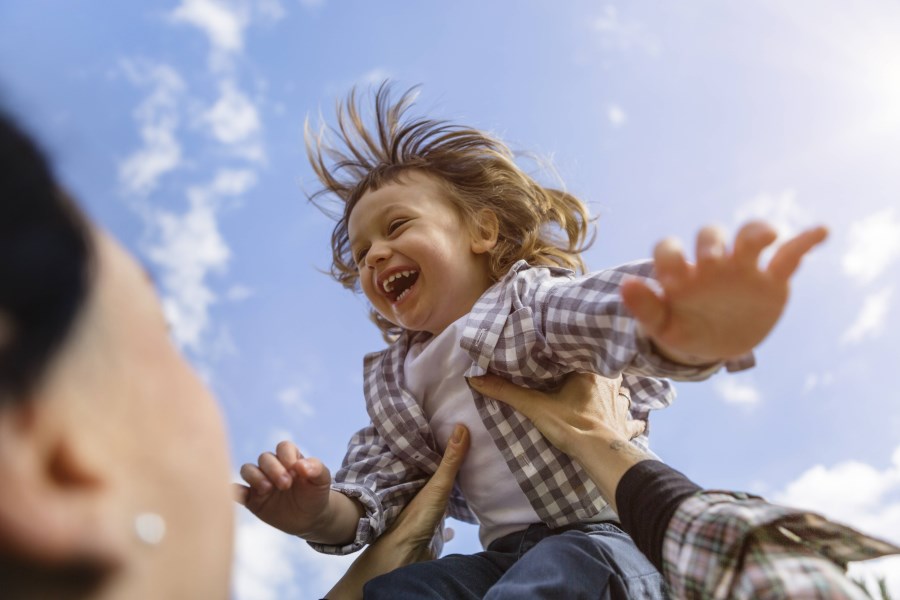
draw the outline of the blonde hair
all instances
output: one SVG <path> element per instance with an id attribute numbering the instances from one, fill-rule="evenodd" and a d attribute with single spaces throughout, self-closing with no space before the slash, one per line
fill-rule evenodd
<path id="1" fill-rule="evenodd" d="M 385 80 L 379 87 L 374 98 L 374 123 L 367 129 L 355 87 L 336 107 L 336 127 L 323 127 L 313 134 L 308 119 L 305 125 L 305 139 L 308 158 L 322 186 L 308 198 L 336 221 L 331 238 L 333 257 L 330 273 L 342 286 L 359 291 L 358 269 L 351 250 L 348 229 L 348 219 L 356 203 L 367 192 L 396 181 L 404 174 L 414 170 L 428 174 L 441 183 L 468 226 L 473 227 L 481 210 L 488 209 L 495 213 L 499 223 L 498 242 L 490 252 L 490 272 L 492 280 L 499 280 L 516 261 L 524 260 L 534 265 L 559 266 L 582 272 L 586 269 L 580 255 L 594 240 L 588 236 L 591 222 L 586 206 L 576 197 L 564 191 L 541 186 L 516 163 L 513 153 L 505 143 L 484 132 L 443 121 L 408 117 L 407 113 L 415 100 L 417 88 L 408 89 L 396 102 L 391 102 L 391 84 Z M 371 310 L 371 316 L 388 340 L 393 339 L 403 330 Z M 338 210 L 329 209 L 320 200 L 335 197 L 338 201 Z M 329 133 L 337 136 L 341 149 L 329 144 L 325 138 Z"/>

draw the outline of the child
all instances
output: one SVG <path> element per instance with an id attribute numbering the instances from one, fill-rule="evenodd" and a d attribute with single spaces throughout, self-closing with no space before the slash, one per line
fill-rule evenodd
<path id="1" fill-rule="evenodd" d="M 525 597 L 579 597 L 610 589 L 613 597 L 663 597 L 659 575 L 615 524 L 618 518 L 580 467 L 550 445 L 521 413 L 470 390 L 464 378 L 492 371 L 523 385 L 551 390 L 572 370 L 622 378 L 631 394 L 633 417 L 646 420 L 650 410 L 667 406 L 675 395 L 668 382 L 654 377 L 701 380 L 730 360 L 736 368 L 773 327 L 786 301 L 788 279 L 804 254 L 826 236 L 823 229 L 810 230 L 781 247 L 765 272 L 757 268 L 759 253 L 775 239 L 769 227 L 756 223 L 741 229 L 730 255 L 717 231 L 705 228 L 698 238 L 698 266 L 689 265 L 673 242 L 658 245 L 653 262 L 638 262 L 579 277 L 588 226 L 587 210 L 577 197 L 541 186 L 517 167 L 507 146 L 484 133 L 426 119 L 404 120 L 413 97 L 408 93 L 392 105 L 388 85 L 382 85 L 375 98 L 375 128 L 366 129 L 353 93 L 338 111 L 339 133 L 347 150 L 341 154 L 322 140 L 307 138 L 311 161 L 324 187 L 316 196 L 332 194 L 344 203 L 332 236 L 334 277 L 346 287 L 362 290 L 372 305 L 372 316 L 391 346 L 365 358 L 365 390 L 371 424 L 355 435 L 332 485 L 327 469 L 286 442 L 242 472 L 256 496 L 247 506 L 267 522 L 309 540 L 319 550 L 335 553 L 353 552 L 383 532 L 436 468 L 457 422 L 468 425 L 472 445 L 448 509 L 452 517 L 480 524 L 480 538 L 487 552 L 411 565 L 369 582 L 366 597 Z"/>

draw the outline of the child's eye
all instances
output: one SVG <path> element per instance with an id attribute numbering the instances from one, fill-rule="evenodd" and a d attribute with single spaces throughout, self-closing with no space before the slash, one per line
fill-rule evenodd
<path id="1" fill-rule="evenodd" d="M 367 253 L 367 249 L 361 249 L 355 255 L 354 259 L 358 268 L 363 268 L 365 259 Z"/>
<path id="2" fill-rule="evenodd" d="M 407 219 L 395 219 L 389 223 L 387 230 L 389 234 L 393 233 L 400 227 L 408 221 Z"/>

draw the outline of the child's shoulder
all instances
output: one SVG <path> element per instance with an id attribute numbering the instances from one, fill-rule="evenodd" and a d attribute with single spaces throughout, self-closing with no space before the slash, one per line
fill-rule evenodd
<path id="1" fill-rule="evenodd" d="M 612 267 L 582 274 L 578 274 L 569 269 L 560 267 L 540 265 L 531 265 L 524 261 L 519 261 L 512 267 L 503 281 L 507 283 L 517 282 L 526 284 L 553 285 L 569 282 L 576 283 L 589 280 L 602 280 L 616 283 L 626 277 L 652 278 L 654 274 L 653 261 L 649 259 L 640 259 Z"/>

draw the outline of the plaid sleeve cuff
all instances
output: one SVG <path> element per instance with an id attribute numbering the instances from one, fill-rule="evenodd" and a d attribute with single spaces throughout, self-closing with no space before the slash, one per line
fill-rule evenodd
<path id="1" fill-rule="evenodd" d="M 636 339 L 636 346 L 643 368 L 649 367 L 649 371 L 655 376 L 684 381 L 697 381 L 707 379 L 718 371 L 724 366 L 728 372 L 735 372 L 745 370 L 755 366 L 755 357 L 752 352 L 729 360 L 701 365 L 686 365 L 669 359 L 660 353 L 649 337 L 640 332 L 639 327 Z"/>
<path id="2" fill-rule="evenodd" d="M 842 570 L 847 561 L 871 559 L 900 552 L 900 548 L 892 544 L 869 536 L 810 512 L 772 504 L 758 497 L 739 492 L 702 492 L 687 499 L 681 504 L 670 522 L 663 548 L 664 573 L 673 595 L 686 598 L 725 597 L 737 581 L 752 581 L 756 589 L 775 589 L 801 584 L 784 577 L 785 566 L 806 561 L 818 562 L 823 559 Z M 766 552 L 753 552 L 751 542 L 765 544 Z"/>
<path id="3" fill-rule="evenodd" d="M 366 514 L 358 522 L 355 538 L 351 543 L 344 545 L 337 545 L 308 542 L 309 546 L 315 550 L 325 554 L 336 555 L 345 555 L 358 551 L 368 544 L 373 542 L 384 530 L 385 522 L 382 506 L 374 492 L 361 485 L 334 483 L 332 489 L 358 501 L 363 505 Z"/>

